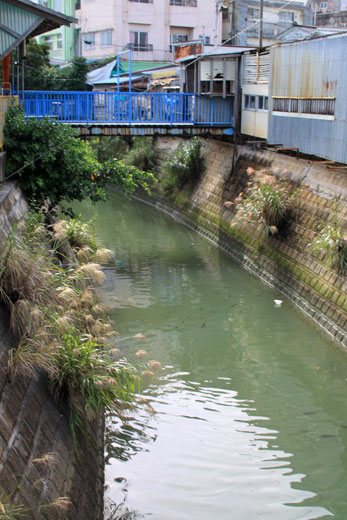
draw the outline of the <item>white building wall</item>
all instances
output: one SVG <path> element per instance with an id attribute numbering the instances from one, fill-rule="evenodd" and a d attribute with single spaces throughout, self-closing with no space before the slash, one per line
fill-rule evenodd
<path id="1" fill-rule="evenodd" d="M 111 56 L 125 49 L 130 42 L 130 32 L 148 33 L 148 46 L 146 51 L 133 50 L 133 60 L 156 61 L 171 61 L 170 42 L 170 34 L 177 34 L 186 36 L 190 40 L 196 40 L 203 36 L 213 45 L 221 42 L 222 15 L 220 11 L 216 12 L 216 0 L 197 0 L 197 6 L 186 5 L 170 5 L 170 0 L 153 0 L 153 3 L 144 3 L 139 1 L 121 0 L 81 0 L 81 9 L 75 13 L 79 20 L 79 26 L 81 34 L 81 53 L 87 58 L 101 58 Z M 101 31 L 112 30 L 112 42 L 105 34 L 103 43 Z M 185 3 L 185 0 L 174 0 L 175 3 Z M 94 38 L 94 43 L 86 43 Z"/>

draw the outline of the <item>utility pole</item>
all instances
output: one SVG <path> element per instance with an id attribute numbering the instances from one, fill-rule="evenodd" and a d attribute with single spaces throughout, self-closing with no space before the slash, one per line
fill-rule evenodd
<path id="1" fill-rule="evenodd" d="M 263 6 L 263 0 L 260 0 L 260 14 L 259 33 L 259 48 L 262 48 L 263 44 Z"/>

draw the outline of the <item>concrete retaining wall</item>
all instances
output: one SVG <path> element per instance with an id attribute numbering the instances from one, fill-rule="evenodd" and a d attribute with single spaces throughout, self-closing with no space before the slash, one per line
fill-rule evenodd
<path id="1" fill-rule="evenodd" d="M 336 270 L 327 265 L 323 254 L 314 256 L 311 245 L 321 223 L 332 222 L 336 216 L 343 229 L 347 230 L 347 191 L 346 174 L 343 170 L 339 172 L 298 159 L 268 151 L 257 151 L 244 147 L 238 147 L 234 156 L 235 164 L 232 173 L 233 145 L 206 139 L 203 146 L 207 165 L 206 171 L 198 184 L 190 191 L 186 189 L 167 200 L 157 196 L 146 200 L 206 237 L 239 261 L 244 267 L 270 285 L 276 288 L 297 305 L 334 339 L 347 347 L 347 325 L 346 278 L 338 274 Z M 299 187 L 294 209 L 286 237 L 273 236 L 263 243 L 262 232 L 256 225 L 247 224 L 239 228 L 230 227 L 235 217 L 235 212 L 225 207 L 224 202 L 233 201 L 244 188 L 247 181 L 246 170 L 250 166 L 256 169 L 268 169 L 281 179 L 297 183 Z M 182 142 L 177 138 L 159 138 L 155 144 L 162 158 Z"/>
<path id="2" fill-rule="evenodd" d="M 103 519 L 103 436 L 104 426 L 102 416 L 92 425 L 91 432 L 97 443 L 97 450 L 93 449 L 81 438 L 79 454 L 75 451 L 69 428 L 68 411 L 64 403 L 56 403 L 50 394 L 44 377 L 35 380 L 18 377 L 12 382 L 8 380 L 7 373 L 8 350 L 16 346 L 16 341 L 9 329 L 9 318 L 4 308 L 0 306 L 0 498 L 6 502 L 5 496 L 10 496 L 10 502 L 23 505 L 30 510 L 25 517 L 30 519 L 99 520 Z M 26 203 L 21 193 L 14 184 L 0 185 L 0 246 L 14 224 L 23 218 L 27 209 Z M 71 503 L 67 511 L 53 507 L 44 507 L 59 497 L 68 497 Z M 36 461 L 44 456 L 44 461 Z"/>

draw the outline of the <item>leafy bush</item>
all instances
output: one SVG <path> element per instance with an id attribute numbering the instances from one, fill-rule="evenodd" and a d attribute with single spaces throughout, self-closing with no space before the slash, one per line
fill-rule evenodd
<path id="1" fill-rule="evenodd" d="M 10 107 L 7 112 L 4 133 L 5 139 L 4 146 L 8 154 L 7 170 L 9 175 L 16 175 L 20 186 L 30 201 L 40 205 L 48 200 L 50 207 L 58 205 L 62 201 L 82 200 L 88 197 L 93 201 L 104 200 L 106 196 L 106 187 L 112 183 L 125 192 L 133 192 L 139 184 L 148 190 L 148 181 L 155 180 L 153 175 L 125 165 L 122 161 L 114 159 L 101 164 L 96 158 L 92 148 L 87 142 L 77 138 L 78 132 L 67 125 L 55 123 L 46 118 L 39 120 L 35 119 L 25 120 L 23 111 L 17 107 Z"/>
<path id="2" fill-rule="evenodd" d="M 342 230 L 336 218 L 333 223 L 322 225 L 319 234 L 315 238 L 313 242 L 313 251 L 316 253 L 324 252 L 327 256 L 327 263 L 337 267 L 340 275 L 342 275 L 347 265 L 347 237 L 343 236 Z"/>
<path id="3" fill-rule="evenodd" d="M 103 136 L 101 137 L 92 139 L 89 141 L 92 147 L 96 154 L 98 161 L 102 163 L 109 160 L 116 158 L 121 159 L 128 150 L 128 146 L 126 142 L 122 137 L 118 136 Z"/>
<path id="4" fill-rule="evenodd" d="M 141 170 L 148 171 L 152 170 L 155 164 L 155 153 L 153 147 L 153 141 L 151 137 L 135 137 L 132 141 L 132 146 L 125 156 L 124 158 L 124 162 L 129 165 L 140 169 Z"/>
<path id="5" fill-rule="evenodd" d="M 195 137 L 179 146 L 177 150 L 170 155 L 164 163 L 162 167 L 164 174 L 164 176 L 161 182 L 162 189 L 167 192 L 175 188 L 181 189 L 187 181 L 197 179 L 202 173 L 204 169 L 204 158 L 201 151 L 202 143 L 197 137 Z"/>

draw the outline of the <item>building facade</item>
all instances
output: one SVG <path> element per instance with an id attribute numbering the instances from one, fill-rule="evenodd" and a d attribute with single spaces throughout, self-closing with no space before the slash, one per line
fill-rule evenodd
<path id="1" fill-rule="evenodd" d="M 222 42 L 227 42 L 233 45 L 250 46 L 259 46 L 260 8 L 260 0 L 228 0 L 228 2 L 223 10 L 222 37 Z M 281 33 L 291 27 L 295 26 L 312 25 L 312 10 L 302 2 L 298 1 L 288 2 L 282 2 L 271 0 L 264 0 L 263 9 L 263 35 L 262 46 L 266 46 L 279 41 Z"/>
<path id="2" fill-rule="evenodd" d="M 201 40 L 207 45 L 215 45 L 220 44 L 222 16 L 220 4 L 213 0 L 117 0 L 101 0 L 81 0 L 80 9 L 75 13 L 79 20 L 78 26 L 80 31 L 79 48 L 79 54 L 89 59 L 98 59 L 113 56 L 122 51 L 131 49 L 133 59 L 140 61 L 156 61 L 163 62 L 172 60 L 172 44 L 188 41 Z"/>
<path id="3" fill-rule="evenodd" d="M 38 37 L 38 42 L 47 44 L 50 50 L 49 53 L 51 63 L 55 65 L 62 65 L 71 62 L 76 55 L 76 50 L 77 32 L 74 23 L 69 27 L 61 27 L 53 31 L 48 32 Z M 73 17 L 75 17 L 75 0 L 41 0 L 39 3 L 60 13 Z"/>
<path id="4" fill-rule="evenodd" d="M 347 164 L 347 150 L 346 146 L 347 130 L 347 103 L 345 94 L 347 90 L 347 79 L 345 63 L 345 57 L 347 45 L 347 33 L 339 35 L 334 35 L 280 45 L 271 48 L 269 111 L 268 143 L 281 143 L 284 147 L 297 148 L 300 152 L 330 160 Z"/>

